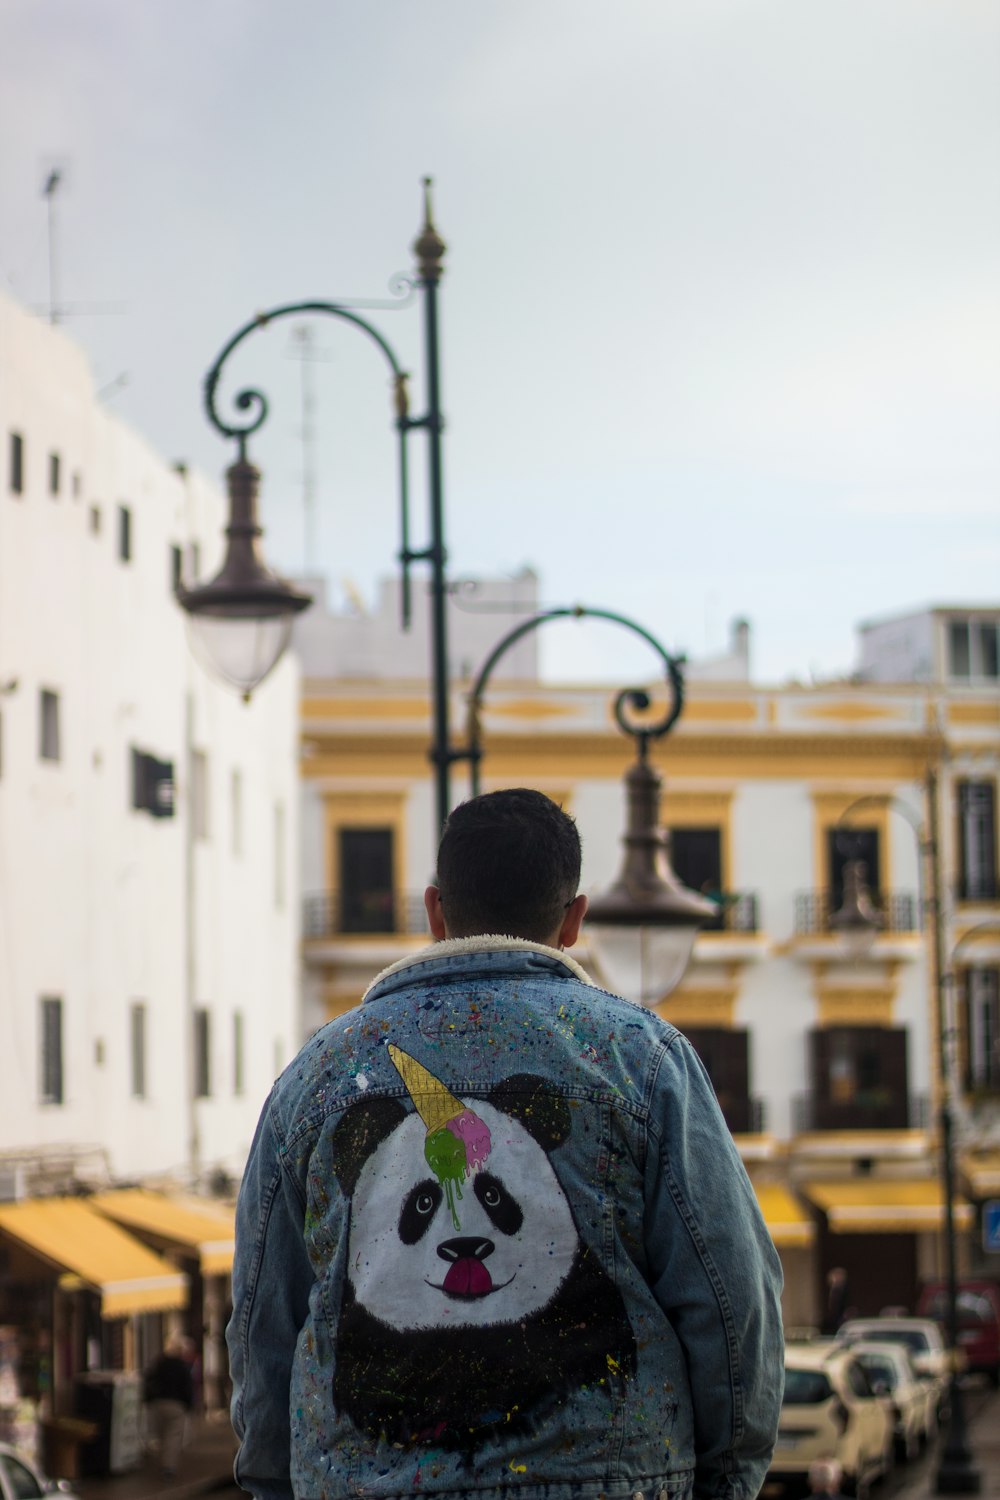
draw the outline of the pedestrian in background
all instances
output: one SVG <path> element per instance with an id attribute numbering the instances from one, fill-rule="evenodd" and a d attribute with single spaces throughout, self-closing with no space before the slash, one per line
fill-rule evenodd
<path id="1" fill-rule="evenodd" d="M 149 1429 L 157 1446 L 158 1458 L 163 1478 L 173 1478 L 176 1474 L 184 1441 L 186 1420 L 192 1409 L 194 1396 L 191 1364 L 186 1355 L 186 1340 L 176 1337 L 168 1341 L 163 1351 L 146 1372 L 144 1383 L 144 1399 L 149 1417 Z"/>

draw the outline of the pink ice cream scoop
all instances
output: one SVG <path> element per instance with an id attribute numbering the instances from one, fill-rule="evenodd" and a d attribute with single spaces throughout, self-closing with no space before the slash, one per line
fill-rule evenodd
<path id="1" fill-rule="evenodd" d="M 490 1130 L 481 1117 L 471 1110 L 466 1109 L 446 1122 L 446 1128 L 465 1145 L 467 1171 L 471 1172 L 484 1164 L 492 1148 Z"/>

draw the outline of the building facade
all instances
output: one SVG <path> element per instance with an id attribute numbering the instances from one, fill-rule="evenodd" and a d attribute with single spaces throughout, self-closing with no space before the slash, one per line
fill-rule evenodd
<path id="1" fill-rule="evenodd" d="M 919 1282 L 941 1273 L 944 1219 L 937 1121 L 942 1085 L 939 998 L 955 1008 L 961 1038 L 952 1062 L 959 1085 L 960 1193 L 955 1213 L 964 1265 L 976 1261 L 979 1202 L 997 1165 L 994 1105 L 999 1098 L 995 990 L 1000 951 L 995 802 L 1000 760 L 1000 697 L 988 683 L 838 683 L 768 689 L 692 674 L 681 722 L 651 752 L 666 781 L 660 818 L 670 833 L 674 866 L 688 884 L 718 899 L 719 915 L 699 936 L 683 984 L 656 1008 L 688 1034 L 706 1063 L 782 1254 L 786 1272 L 785 1313 L 789 1327 L 821 1322 L 827 1273 L 837 1266 L 848 1272 L 849 1304 L 863 1313 L 914 1302 Z M 427 684 L 402 678 L 354 679 L 306 675 L 303 704 L 303 942 L 309 1024 L 355 1003 L 374 971 L 425 941 L 421 894 L 433 871 L 436 837 L 426 754 L 430 730 Z M 617 872 L 624 815 L 622 776 L 633 751 L 613 721 L 613 689 L 497 679 L 488 689 L 483 716 L 483 789 L 528 783 L 552 795 L 576 815 L 584 842 L 583 888 L 595 893 Z M 850 947 L 830 920 L 843 902 L 845 863 L 861 859 L 884 925 L 865 953 Z M 936 984 L 927 835 L 929 773 L 933 773 L 943 887 L 943 948 L 954 983 Z M 452 714 L 462 741 L 463 685 L 458 684 Z M 601 977 L 585 933 L 580 957 Z M 468 794 L 459 766 L 452 800 Z"/>
<path id="2" fill-rule="evenodd" d="M 212 681 L 192 656 L 174 589 L 220 555 L 225 501 L 206 481 L 168 465 L 100 402 L 81 351 L 62 333 L 0 299 L 0 1005 L 5 1035 L 0 1059 L 0 1325 L 29 1285 L 40 1333 L 52 1311 L 64 1342 L 47 1356 L 58 1386 L 88 1364 L 141 1362 L 144 1315 L 176 1314 L 200 1334 L 203 1311 L 190 1300 L 206 1261 L 196 1247 L 233 1237 L 230 1210 L 214 1211 L 208 1194 L 225 1194 L 242 1169 L 263 1097 L 302 1036 L 298 1004 L 297 673 L 293 659 L 277 669 L 266 696 L 246 705 Z M 129 1187 L 195 1194 L 200 1230 L 178 1208 L 171 1221 L 127 1226 L 108 1206 L 97 1224 L 97 1197 Z M 205 1273 L 221 1297 L 218 1253 Z"/>

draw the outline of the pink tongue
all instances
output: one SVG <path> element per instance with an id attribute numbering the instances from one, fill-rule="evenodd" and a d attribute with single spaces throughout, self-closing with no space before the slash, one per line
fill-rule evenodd
<path id="1" fill-rule="evenodd" d="M 444 1291 L 458 1295 L 484 1295 L 492 1289 L 492 1279 L 486 1267 L 477 1259 L 470 1257 L 456 1261 L 450 1267 L 443 1283 Z"/>

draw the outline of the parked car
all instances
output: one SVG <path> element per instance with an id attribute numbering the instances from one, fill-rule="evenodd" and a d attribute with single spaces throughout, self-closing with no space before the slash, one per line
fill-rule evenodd
<path id="1" fill-rule="evenodd" d="M 891 1403 L 894 1428 L 895 1451 L 898 1458 L 913 1460 L 937 1431 L 937 1409 L 933 1384 L 920 1378 L 916 1371 L 908 1348 L 902 1343 L 865 1341 L 850 1345 L 864 1367 L 875 1392 L 887 1395 Z"/>
<path id="2" fill-rule="evenodd" d="M 845 1490 L 865 1500 L 872 1482 L 889 1472 L 893 1458 L 893 1422 L 889 1402 L 877 1395 L 855 1350 L 824 1341 L 786 1345 L 784 1394 L 777 1441 L 768 1478 L 783 1484 L 807 1485 L 810 1465 L 818 1459 L 835 1459 L 843 1470 Z"/>
<path id="3" fill-rule="evenodd" d="M 24 1454 L 6 1444 L 0 1443 L 0 1500 L 35 1500 L 57 1493 L 65 1500 L 77 1500 L 68 1482 L 63 1480 L 51 1480 Z"/>
<path id="4" fill-rule="evenodd" d="M 1000 1285 L 987 1279 L 961 1280 L 957 1288 L 958 1347 L 965 1359 L 966 1369 L 986 1374 L 994 1388 L 1000 1388 Z M 931 1282 L 922 1287 L 916 1309 L 921 1315 L 935 1319 L 941 1326 L 946 1339 L 948 1328 L 947 1288 L 943 1282 Z"/>
<path id="5" fill-rule="evenodd" d="M 851 1319 L 842 1324 L 837 1334 L 837 1341 L 843 1343 L 855 1343 L 862 1340 L 886 1341 L 902 1344 L 909 1349 L 914 1366 L 919 1376 L 933 1386 L 936 1408 L 940 1416 L 946 1400 L 952 1365 L 952 1358 L 947 1348 L 939 1325 L 931 1318 L 890 1315 L 870 1318 Z"/>

